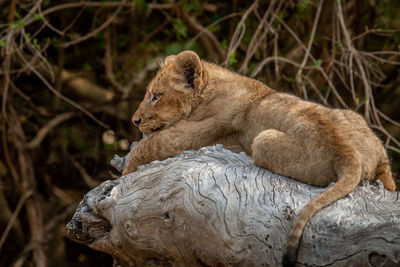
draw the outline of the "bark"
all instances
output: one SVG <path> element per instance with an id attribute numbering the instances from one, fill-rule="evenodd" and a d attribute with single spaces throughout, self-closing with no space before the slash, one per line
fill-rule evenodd
<path id="1" fill-rule="evenodd" d="M 279 266 L 291 224 L 303 206 L 326 189 L 306 185 L 255 166 L 251 158 L 242 153 L 236 154 L 217 145 L 183 153 L 176 157 L 142 166 L 136 172 L 112 181 L 107 181 L 86 194 L 67 228 L 68 236 L 74 240 L 86 244 L 91 248 L 111 254 L 115 260 L 115 265 L 134 266 Z M 319 212 L 309 222 L 304 231 L 298 255 L 298 266 L 398 266 L 400 259 L 400 192 L 388 192 L 380 182 L 376 184 L 363 183 L 352 193 Z M 112 165 L 122 168 L 124 159 L 116 158 Z"/>

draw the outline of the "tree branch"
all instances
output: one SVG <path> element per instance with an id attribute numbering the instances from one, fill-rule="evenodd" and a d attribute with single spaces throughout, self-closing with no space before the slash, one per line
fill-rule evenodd
<path id="1" fill-rule="evenodd" d="M 176 157 L 142 166 L 135 172 L 116 180 L 105 182 L 85 195 L 67 228 L 69 238 L 110 254 L 114 257 L 116 265 L 129 266 L 148 266 L 155 262 L 160 266 L 279 266 L 289 230 L 294 219 L 305 204 L 325 190 L 307 185 L 272 173 L 254 165 L 252 160 L 243 153 L 237 154 L 217 146 L 203 148 L 198 151 L 187 151 Z M 375 264 L 400 263 L 400 192 L 391 192 L 384 189 L 382 184 L 374 185 L 364 183 L 347 196 L 318 212 L 308 223 L 303 234 L 298 257 L 298 264 L 310 266 L 369 266 L 372 258 Z M 113 163 L 119 168 L 118 162 L 123 165 L 124 158 L 116 158 Z"/>

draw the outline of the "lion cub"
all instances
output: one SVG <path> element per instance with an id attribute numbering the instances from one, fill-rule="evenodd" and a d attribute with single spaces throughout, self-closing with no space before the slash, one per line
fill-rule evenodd
<path id="1" fill-rule="evenodd" d="M 306 205 L 296 218 L 290 232 L 283 260 L 284 266 L 294 266 L 296 262 L 298 245 L 304 228 L 307 222 L 316 212 L 350 193 L 359 183 L 362 178 L 371 181 L 380 179 L 388 190 L 395 190 L 395 184 L 391 175 L 389 163 L 384 147 L 362 117 L 353 111 L 329 108 L 315 103 L 305 101 L 291 95 L 275 91 L 259 81 L 245 77 L 213 64 L 201 60 L 195 52 L 185 51 L 176 56 L 167 57 L 154 79 L 149 84 L 143 101 L 131 120 L 148 137 L 140 141 L 131 153 L 123 175 L 135 171 L 138 166 L 156 160 L 162 160 L 176 155 L 186 150 L 191 150 L 218 143 L 233 145 L 251 156 L 256 164 L 271 171 L 311 185 L 326 187 L 332 182 L 337 183 Z"/>

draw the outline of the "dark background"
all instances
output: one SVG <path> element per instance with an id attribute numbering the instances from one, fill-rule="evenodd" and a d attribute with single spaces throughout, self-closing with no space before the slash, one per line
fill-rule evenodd
<path id="1" fill-rule="evenodd" d="M 119 174 L 108 164 L 114 154 L 125 154 L 131 141 L 140 140 L 140 133 L 129 121 L 144 94 L 146 86 L 156 72 L 161 58 L 188 49 L 194 50 L 203 58 L 260 80 L 273 88 L 291 93 L 332 107 L 353 109 L 362 114 L 387 147 L 392 163 L 392 170 L 399 187 L 400 160 L 400 66 L 400 6 L 397 0 L 341 0 L 263 1 L 143 1 L 56 1 L 0 0 L 0 90 L 1 94 L 0 205 L 0 266 L 111 266 L 112 261 L 110 257 L 68 240 L 65 233 L 65 226 L 85 193 L 104 180 L 116 178 Z"/>

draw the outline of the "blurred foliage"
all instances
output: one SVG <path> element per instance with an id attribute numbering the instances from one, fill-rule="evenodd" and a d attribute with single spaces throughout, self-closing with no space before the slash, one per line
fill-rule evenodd
<path id="1" fill-rule="evenodd" d="M 332 107 L 344 107 L 333 91 L 332 84 L 348 107 L 367 115 L 366 108 L 373 99 L 375 108 L 390 118 L 378 120 L 372 115 L 370 123 L 378 127 L 377 133 L 389 148 L 393 171 L 399 186 L 400 156 L 396 143 L 400 138 L 399 120 L 400 116 L 400 68 L 398 63 L 400 47 L 400 7 L 397 0 L 352 0 L 342 2 L 347 29 L 369 78 L 372 91 L 366 95 L 362 79 L 356 69 L 351 75 L 349 68 L 349 51 L 336 14 L 336 1 L 325 1 L 314 37 L 312 31 L 320 0 L 284 1 L 260 1 L 244 21 L 242 20 L 254 1 L 213 1 L 147 2 L 143 0 L 127 1 L 77 1 L 71 0 L 19 1 L 0 1 L 0 34 L 1 64 L 0 81 L 2 100 L 2 152 L 0 156 L 0 235 L 4 232 L 25 189 L 20 184 L 26 178 L 23 173 L 24 164 L 19 159 L 18 140 L 14 140 L 13 117 L 21 124 L 26 140 L 24 154 L 32 163 L 36 184 L 31 184 L 44 219 L 38 223 L 46 227 L 43 244 L 50 265 L 65 266 L 110 266 L 112 261 L 109 257 L 67 240 L 64 228 L 81 198 L 93 185 L 119 175 L 108 164 L 114 154 L 124 154 L 130 142 L 140 139 L 140 133 L 131 125 L 130 118 L 140 102 L 147 84 L 155 74 L 158 58 L 191 49 L 209 61 L 222 64 L 245 75 L 252 75 L 274 88 L 293 93 L 316 102 L 322 102 L 321 97 Z M 25 266 L 35 265 L 34 245 L 29 247 L 34 237 L 28 213 L 22 208 L 1 250 L 0 265 L 5 267 L 20 261 Z M 102 126 L 48 89 L 49 85 L 108 126 Z M 312 40 L 310 51 L 315 60 L 306 60 L 302 73 L 298 70 L 304 56 L 303 43 L 306 48 Z M 29 147 L 30 143 L 44 127 L 50 129 L 39 146 Z M 49 123 L 63 114 L 67 117 L 53 127 Z M 269 57 L 274 57 L 257 72 L 260 62 Z M 389 54 L 364 54 L 373 51 L 395 51 Z M 267 19 L 258 35 L 257 31 L 265 14 Z M 289 32 L 288 27 L 294 32 L 301 43 Z M 327 82 L 324 71 L 333 84 Z M 289 61 L 278 61 L 278 57 Z"/>

